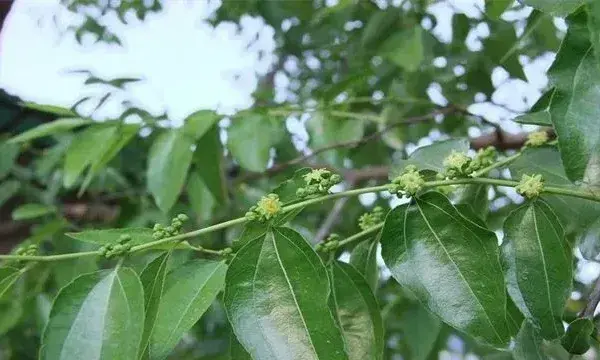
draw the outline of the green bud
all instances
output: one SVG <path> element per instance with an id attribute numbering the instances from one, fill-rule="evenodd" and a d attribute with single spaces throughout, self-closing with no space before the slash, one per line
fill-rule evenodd
<path id="1" fill-rule="evenodd" d="M 165 230 L 168 235 L 172 235 L 176 234 L 176 232 L 175 228 L 171 226 L 167 226 Z"/>
<path id="2" fill-rule="evenodd" d="M 307 196 L 307 192 L 305 188 L 298 188 L 296 192 L 296 196 L 300 198 L 303 198 Z"/>
<path id="3" fill-rule="evenodd" d="M 221 250 L 222 254 L 226 256 L 227 255 L 231 254 L 233 252 L 232 248 L 226 247 L 228 248 L 225 248 Z"/>
<path id="4" fill-rule="evenodd" d="M 181 228 L 183 224 L 184 223 L 177 219 L 176 219 L 174 220 L 173 220 L 171 225 L 176 229 L 181 229 Z"/>
<path id="5" fill-rule="evenodd" d="M 126 243 L 132 240 L 131 236 L 127 234 L 124 234 L 120 236 L 118 241 L 121 245 L 122 244 Z"/>
<path id="6" fill-rule="evenodd" d="M 545 144 L 549 139 L 548 133 L 547 132 L 542 130 L 542 131 L 533 132 L 528 135 L 528 139 L 525 143 L 526 146 L 537 147 Z"/>
<path id="7" fill-rule="evenodd" d="M 319 191 L 319 186 L 317 185 L 310 185 L 306 188 L 309 195 L 313 195 L 318 193 Z"/>
<path id="8" fill-rule="evenodd" d="M 337 184 L 341 182 L 342 182 L 342 177 L 338 174 L 333 174 L 331 177 L 330 182 L 333 184 Z"/>
<path id="9" fill-rule="evenodd" d="M 185 214 L 178 214 L 177 217 L 178 220 L 182 222 L 185 222 L 189 220 L 189 217 Z"/>
<path id="10" fill-rule="evenodd" d="M 538 174 L 534 175 L 530 175 L 524 174 L 518 185 L 514 188 L 519 194 L 528 198 L 533 198 L 539 196 L 544 189 L 544 185 L 542 175 Z"/>
<path id="11" fill-rule="evenodd" d="M 247 212 L 246 212 L 244 217 L 249 221 L 251 221 L 256 220 L 258 216 L 255 212 L 249 211 Z"/>
<path id="12" fill-rule="evenodd" d="M 163 229 L 163 226 L 161 224 L 157 223 L 156 223 L 153 228 L 153 231 L 159 231 Z"/>

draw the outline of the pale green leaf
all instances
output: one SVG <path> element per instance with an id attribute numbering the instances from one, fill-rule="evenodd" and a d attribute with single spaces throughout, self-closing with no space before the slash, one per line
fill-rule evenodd
<path id="1" fill-rule="evenodd" d="M 74 239 L 85 242 L 101 245 L 113 244 L 118 242 L 119 238 L 123 235 L 128 235 L 131 237 L 130 244 L 135 245 L 144 244 L 155 240 L 151 237 L 153 233 L 152 229 L 146 228 L 120 228 L 116 229 L 90 230 L 74 233 L 66 233 L 66 235 Z"/>
<path id="2" fill-rule="evenodd" d="M 220 140 L 219 127 L 215 124 L 212 128 L 208 129 L 200 139 L 196 143 L 196 149 L 194 153 L 193 158 L 197 173 L 204 182 L 212 194 L 214 198 L 221 202 L 227 202 L 227 186 L 224 173 L 223 154 L 223 147 Z"/>
<path id="3" fill-rule="evenodd" d="M 486 14 L 492 18 L 496 19 L 500 17 L 512 4 L 515 0 L 493 0 L 491 1 L 486 1 L 485 6 Z"/>
<path id="4" fill-rule="evenodd" d="M 165 282 L 168 268 L 168 263 L 171 253 L 167 252 L 153 260 L 145 267 L 140 276 L 144 291 L 145 316 L 144 329 L 141 344 L 140 355 L 147 355 L 150 338 L 153 332 L 158 313 L 161 300 L 163 295 Z"/>
<path id="5" fill-rule="evenodd" d="M 56 134 L 66 132 L 78 127 L 85 125 L 92 124 L 93 122 L 89 120 L 80 118 L 65 118 L 63 119 L 58 119 L 51 122 L 42 124 L 36 127 L 18 135 L 10 139 L 8 143 L 16 143 L 29 141 L 38 138 Z"/>
<path id="6" fill-rule="evenodd" d="M 360 119 L 349 119 L 338 117 L 329 116 L 326 112 L 319 112 L 312 115 L 312 116 L 306 124 L 307 130 L 310 136 L 310 142 L 311 148 L 316 149 L 322 148 L 336 144 L 357 141 L 363 138 L 365 122 Z M 341 165 L 343 164 L 343 158 L 347 151 L 338 149 L 325 152 L 317 156 L 327 163 Z"/>
<path id="7" fill-rule="evenodd" d="M 445 158 L 453 151 L 466 153 L 469 148 L 469 142 L 465 139 L 454 139 L 452 140 L 441 141 L 427 146 L 421 147 L 416 150 L 406 159 L 396 161 L 390 172 L 390 178 L 392 179 L 401 174 L 404 169 L 407 165 L 415 165 L 420 170 L 432 170 L 438 172 L 444 172 L 444 167 L 443 163 Z"/>
<path id="8" fill-rule="evenodd" d="M 21 205 L 12 212 L 12 220 L 24 220 L 31 219 L 55 213 L 56 209 L 55 207 L 42 204 L 36 204 L 33 203 Z"/>
<path id="9" fill-rule="evenodd" d="M 376 291 L 377 287 L 379 275 L 379 270 L 377 264 L 377 250 L 379 242 L 380 241 L 373 239 L 359 243 L 352 251 L 350 257 L 350 264 L 364 276 L 372 291 Z"/>
<path id="10" fill-rule="evenodd" d="M 184 121 L 183 132 L 185 133 L 193 139 L 196 140 L 200 139 L 221 117 L 212 110 L 199 110 L 189 115 Z"/>
<path id="11" fill-rule="evenodd" d="M 210 219 L 213 211 L 217 203 L 212 193 L 204 181 L 198 173 L 198 171 L 192 171 L 189 175 L 188 181 L 186 186 L 186 190 L 190 204 L 194 212 L 202 221 L 206 221 Z"/>
<path id="12" fill-rule="evenodd" d="M 9 290 L 16 281 L 21 273 L 19 269 L 12 267 L 0 267 L 0 299 L 3 299 L 3 297 Z"/>
<path id="13" fill-rule="evenodd" d="M 265 115 L 251 113 L 247 115 L 233 120 L 232 124 L 228 130 L 228 137 L 227 146 L 235 160 L 245 169 L 256 172 L 261 172 L 266 170 L 270 156 L 270 148 L 280 141 L 281 133 L 275 124 Z"/>
<path id="14" fill-rule="evenodd" d="M 133 270 L 126 268 L 110 269 L 80 276 L 59 292 L 53 304 L 48 322 L 43 335 L 39 359 L 48 360 L 84 359 L 129 360 L 137 358 L 144 322 L 143 295 L 143 289 L 139 279 Z"/>
<path id="15" fill-rule="evenodd" d="M 411 72 L 418 70 L 424 58 L 424 53 L 422 29 L 420 26 L 413 26 L 405 30 L 392 35 L 382 46 L 382 55 L 398 66 L 404 68 L 406 71 Z"/>
<path id="16" fill-rule="evenodd" d="M 319 257 L 305 240 L 295 231 L 285 228 L 275 228 L 263 236 L 250 241 L 238 251 L 231 263 L 227 276 L 224 297 L 224 302 L 228 318 L 239 341 L 250 353 L 254 359 L 263 360 L 291 359 L 296 358 L 315 360 L 347 360 L 342 336 L 328 307 L 329 294 L 331 290 L 327 277 L 327 270 Z"/>
<path id="17" fill-rule="evenodd" d="M 441 321 L 434 315 L 429 312 L 422 305 L 418 304 L 404 311 L 400 321 L 400 325 L 403 330 L 403 335 L 409 348 L 411 360 L 426 360 L 433 349 L 442 327 Z"/>
<path id="18" fill-rule="evenodd" d="M 528 321 L 524 321 L 515 340 L 515 345 L 513 351 L 514 360 L 545 360 L 549 358 L 543 353 L 541 348 L 543 340 L 535 326 Z"/>
<path id="19" fill-rule="evenodd" d="M 583 4 L 587 2 L 591 2 L 593 0 L 524 0 L 523 3 L 533 7 L 542 11 L 549 14 L 556 16 L 565 16 L 571 13 L 578 7 Z"/>
<path id="20" fill-rule="evenodd" d="M 191 162 L 193 153 L 191 149 L 193 144 L 188 136 L 187 136 L 179 130 L 166 130 L 155 139 L 149 153 L 147 169 L 147 185 L 148 189 L 153 196 L 157 205 L 162 212 L 166 213 L 170 210 L 177 200 L 184 185 Z"/>
<path id="21" fill-rule="evenodd" d="M 459 212 L 444 196 L 436 192 L 428 192 L 415 199 L 415 204 L 397 207 L 388 214 L 381 234 L 382 256 L 392 275 L 402 286 L 409 290 L 431 311 L 448 324 L 484 342 L 498 346 L 505 346 L 510 338 L 506 317 L 506 295 L 502 269 L 499 259 L 496 235 L 482 226 L 481 220 Z"/>

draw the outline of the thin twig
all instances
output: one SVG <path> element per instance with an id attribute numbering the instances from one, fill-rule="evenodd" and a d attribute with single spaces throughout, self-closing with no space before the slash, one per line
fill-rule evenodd
<path id="1" fill-rule="evenodd" d="M 589 299 L 583 313 L 583 317 L 587 317 L 592 318 L 598 305 L 600 302 L 600 276 L 596 281 L 593 289 L 589 297 Z"/>

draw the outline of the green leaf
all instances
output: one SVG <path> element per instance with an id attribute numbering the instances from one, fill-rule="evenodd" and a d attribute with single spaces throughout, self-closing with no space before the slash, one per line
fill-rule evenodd
<path id="1" fill-rule="evenodd" d="M 193 144 L 188 136 L 178 130 L 167 130 L 158 136 L 154 141 L 150 150 L 147 168 L 147 185 L 148 189 L 153 196 L 158 207 L 163 213 L 167 213 L 175 203 L 184 185 L 192 159 L 192 153 L 191 148 Z"/>
<path id="2" fill-rule="evenodd" d="M 26 204 L 22 205 L 17 208 L 12 212 L 12 216 L 13 220 L 24 220 L 31 219 L 55 213 L 57 211 L 54 207 L 42 204 L 35 204 Z"/>
<path id="3" fill-rule="evenodd" d="M 22 318 L 24 311 L 23 304 L 18 301 L 9 301 L 5 302 L 0 302 L 0 336 L 2 336 L 12 329 L 18 325 Z"/>
<path id="4" fill-rule="evenodd" d="M 199 110 L 189 115 L 184 121 L 183 132 L 193 139 L 196 140 L 200 139 L 221 117 L 212 110 Z"/>
<path id="5" fill-rule="evenodd" d="M 361 360 L 368 359 L 379 360 L 383 358 L 384 340 L 384 333 L 383 322 L 377 301 L 364 277 L 354 269 L 351 265 L 337 261 L 331 263 L 330 272 L 330 280 L 332 285 L 331 308 L 336 317 L 336 321 L 341 330 L 349 360 Z"/>
<path id="6" fill-rule="evenodd" d="M 589 104 L 596 104 L 600 99 L 600 63 L 594 54 L 592 45 L 589 38 L 589 31 L 585 9 L 580 9 L 574 14 L 568 17 L 569 29 L 565 37 L 554 62 L 548 73 L 550 79 L 555 87 L 555 91 L 550 107 L 551 119 L 558 137 L 560 152 L 567 177 L 572 181 L 582 180 L 586 183 L 594 185 L 600 185 L 600 123 L 600 108 Z"/>
<path id="7" fill-rule="evenodd" d="M 444 172 L 443 160 L 453 151 L 462 152 L 467 152 L 469 148 L 469 142 L 465 139 L 454 139 L 452 140 L 441 141 L 428 146 L 421 147 L 416 150 L 406 159 L 396 161 L 390 172 L 390 178 L 392 179 L 401 174 L 404 169 L 407 165 L 415 165 L 421 170 L 432 170 L 438 172 Z"/>
<path id="8" fill-rule="evenodd" d="M 553 147 L 543 147 L 526 149 L 521 156 L 508 166 L 514 179 L 519 179 L 525 174 L 541 174 L 547 186 L 553 186 L 564 187 L 574 189 L 587 190 L 584 186 L 578 187 L 572 184 L 566 175 L 562 165 L 559 152 Z M 567 234 L 577 231 L 577 232 L 593 223 L 600 215 L 600 204 L 592 201 L 555 195 L 542 195 L 541 198 L 547 202 L 554 210 L 558 215 Z"/>
<path id="9" fill-rule="evenodd" d="M 265 235 L 250 241 L 238 251 L 231 263 L 227 276 L 224 297 L 224 302 L 228 318 L 239 341 L 255 360 L 294 358 L 338 360 L 347 360 L 342 336 L 328 307 L 328 299 L 330 295 L 330 286 L 327 280 L 327 270 L 319 257 L 305 240 L 296 232 L 287 228 L 274 228 Z"/>
<path id="10" fill-rule="evenodd" d="M 230 359 L 233 360 L 252 360 L 251 356 L 250 355 L 243 347 L 232 332 L 230 335 L 230 346 L 229 351 Z"/>
<path id="11" fill-rule="evenodd" d="M 549 358 L 542 352 L 541 346 L 543 340 L 534 325 L 527 321 L 524 321 L 515 340 L 515 346 L 513 350 L 513 356 L 515 360 L 545 360 Z"/>
<path id="12" fill-rule="evenodd" d="M 193 210 L 198 217 L 204 221 L 209 220 L 210 219 L 215 206 L 217 203 L 210 190 L 204 181 L 198 173 L 197 171 L 190 172 L 186 188 L 190 204 Z"/>
<path id="13" fill-rule="evenodd" d="M 581 233 L 579 237 L 578 246 L 584 259 L 594 261 L 600 260 L 599 256 L 600 254 L 600 219 L 599 217 L 597 221 L 596 221 Z"/>
<path id="14" fill-rule="evenodd" d="M 543 126 L 552 126 L 551 115 L 549 109 L 554 93 L 554 89 L 551 89 L 542 95 L 538 101 L 534 104 L 529 113 L 516 117 L 513 121 L 524 124 L 531 124 Z"/>
<path id="15" fill-rule="evenodd" d="M 485 219 L 489 212 L 489 207 L 490 203 L 488 198 L 488 194 L 489 186 L 484 184 L 474 184 L 468 185 L 462 187 L 457 194 L 456 202 L 459 204 L 465 204 L 470 205 L 472 209 L 480 218 Z"/>
<path id="16" fill-rule="evenodd" d="M 600 3 L 596 1 L 590 1 L 587 6 L 588 16 L 588 23 L 590 34 L 590 40 L 594 49 L 594 52 L 597 60 L 600 60 Z"/>
<path id="17" fill-rule="evenodd" d="M 394 24 L 400 20 L 399 12 L 394 9 L 386 11 L 378 11 L 371 15 L 365 26 L 365 27 L 362 33 L 361 43 L 363 47 L 375 47 L 389 35 L 394 28 Z"/>
<path id="18" fill-rule="evenodd" d="M 578 7 L 583 4 L 587 2 L 591 2 L 593 0 L 524 0 L 523 3 L 538 9 L 546 13 L 556 16 L 565 16 L 571 13 Z"/>
<path id="19" fill-rule="evenodd" d="M 403 330 L 403 336 L 408 347 L 410 354 L 409 358 L 413 360 L 426 360 L 433 349 L 442 327 L 442 323 L 437 317 L 429 312 L 422 305 L 418 304 L 406 310 L 403 314 L 400 320 L 400 325 Z"/>
<path id="20" fill-rule="evenodd" d="M 118 242 L 119 238 L 123 235 L 129 235 L 131 238 L 130 243 L 134 246 L 154 241 L 152 235 L 153 233 L 152 229 L 146 228 L 119 228 L 117 229 L 89 230 L 75 233 L 66 233 L 66 235 L 74 239 L 90 243 L 101 245 L 105 245 Z"/>
<path id="21" fill-rule="evenodd" d="M 409 72 L 413 72 L 418 70 L 424 58 L 424 53 L 422 29 L 420 26 L 413 26 L 401 32 L 399 32 L 391 36 L 382 46 L 382 54 L 390 61 Z"/>
<path id="22" fill-rule="evenodd" d="M 20 148 L 17 144 L 11 143 L 2 142 L 0 145 L 0 154 L 3 154 L 0 158 L 0 181 L 9 174 L 13 166 L 18 154 L 19 154 Z"/>
<path id="23" fill-rule="evenodd" d="M 543 338 L 550 340 L 562 336 L 564 330 L 562 326 L 562 315 L 566 302 L 570 295 L 572 284 L 572 262 L 568 244 L 564 236 L 564 232 L 557 217 L 549 206 L 542 201 L 534 201 L 520 207 L 511 213 L 506 220 L 504 226 L 505 241 L 509 241 L 512 245 L 512 254 L 515 267 L 518 287 L 529 313 L 530 321 L 539 328 Z"/>
<path id="24" fill-rule="evenodd" d="M 258 221 L 250 221 L 245 224 L 241 234 L 238 238 L 233 241 L 232 247 L 234 250 L 236 252 L 244 246 L 251 241 L 263 236 L 268 232 L 268 228 L 265 224 Z"/>
<path id="25" fill-rule="evenodd" d="M 149 351 L 149 359 L 163 359 L 167 357 L 183 336 L 200 318 L 211 304 L 223 287 L 227 270 L 227 266 L 224 262 L 220 262 L 198 259 L 189 262 L 180 267 L 173 270 L 167 275 L 164 285 L 164 292 L 162 296 L 150 340 Z"/>
<path id="26" fill-rule="evenodd" d="M 503 346 L 507 344 L 509 336 L 506 319 L 506 295 L 502 270 L 498 253 L 497 240 L 495 234 L 480 225 L 481 220 L 461 213 L 442 195 L 436 192 L 428 192 L 415 199 L 415 204 L 397 207 L 388 214 L 381 234 L 382 256 L 392 275 L 402 286 L 414 293 L 427 308 L 448 324 L 482 341 L 497 346 Z"/>
<path id="27" fill-rule="evenodd" d="M 376 291 L 377 287 L 379 275 L 379 270 L 377 264 L 377 249 L 379 242 L 374 239 L 360 242 L 352 251 L 350 258 L 350 264 L 360 273 L 364 276 L 372 291 Z"/>
<path id="28" fill-rule="evenodd" d="M 512 0 L 494 0 L 492 1 L 486 1 L 485 6 L 486 14 L 490 17 L 496 19 L 500 18 L 501 15 L 511 6 L 514 1 Z"/>
<path id="29" fill-rule="evenodd" d="M 197 168 L 197 172 L 211 192 L 214 198 L 221 203 L 227 201 L 227 188 L 223 166 L 223 149 L 219 135 L 219 127 L 215 124 L 212 128 L 208 129 L 205 133 L 196 143 L 196 149 L 193 156 L 193 160 Z"/>
<path id="30" fill-rule="evenodd" d="M 57 115 L 63 117 L 74 117 L 78 115 L 70 109 L 54 105 L 39 104 L 32 102 L 22 102 L 21 105 L 29 109 L 51 114 Z"/>
<path id="31" fill-rule="evenodd" d="M 295 171 L 292 178 L 284 181 L 277 186 L 272 192 L 278 195 L 281 202 L 285 205 L 295 202 L 298 198 L 296 194 L 297 189 L 301 188 L 306 186 L 306 182 L 304 178 L 305 175 L 313 170 L 310 168 L 302 168 Z"/>
<path id="32" fill-rule="evenodd" d="M 21 186 L 21 182 L 14 180 L 9 180 L 2 182 L 0 185 L 0 207 L 7 201 L 15 195 L 19 190 Z"/>
<path id="33" fill-rule="evenodd" d="M 166 278 L 168 266 L 168 262 L 170 257 L 171 252 L 166 252 L 152 261 L 145 267 L 140 276 L 141 281 L 144 289 L 145 318 L 144 325 L 144 329 L 141 342 L 140 355 L 147 355 L 148 345 L 155 326 L 160 304 L 164 291 L 164 286 Z"/>
<path id="34" fill-rule="evenodd" d="M 140 125 L 136 124 L 129 124 L 125 125 L 121 125 L 117 130 L 118 134 L 112 138 L 112 142 L 109 147 L 104 148 L 104 153 L 90 163 L 90 168 L 83 183 L 79 192 L 80 196 L 84 192 L 95 175 L 111 161 L 131 140 L 138 132 L 140 129 Z"/>
<path id="35" fill-rule="evenodd" d="M 17 143 L 24 142 L 47 136 L 65 132 L 72 130 L 72 129 L 93 123 L 92 121 L 86 119 L 76 118 L 67 118 L 63 119 L 60 119 L 47 123 L 42 124 L 36 127 L 18 135 L 10 139 L 8 143 Z"/>
<path id="36" fill-rule="evenodd" d="M 490 27 L 490 36 L 483 40 L 484 46 L 484 53 L 494 65 L 501 65 L 512 77 L 521 79 L 527 81 L 523 68 L 518 59 L 519 52 L 514 50 L 519 41 L 517 37 L 513 23 L 502 21 L 503 20 L 489 23 Z"/>
<path id="37" fill-rule="evenodd" d="M 4 298 L 3 297 L 8 291 L 16 281 L 21 273 L 19 269 L 12 267 L 0 267 L 0 299 Z"/>
<path id="38" fill-rule="evenodd" d="M 501 248 L 501 254 L 503 269 L 505 273 L 505 279 L 509 296 L 513 303 L 526 318 L 533 318 L 529 311 L 527 305 L 519 288 L 517 277 L 516 262 L 514 252 L 514 247 L 512 243 L 508 241 L 503 241 Z"/>
<path id="39" fill-rule="evenodd" d="M 569 326 L 564 336 L 561 341 L 561 345 L 571 354 L 581 355 L 587 352 L 590 347 L 590 338 L 595 328 L 594 324 L 591 319 L 585 318 L 578 318 L 569 324 Z"/>
<path id="40" fill-rule="evenodd" d="M 114 126 L 97 125 L 86 129 L 77 135 L 70 145 L 65 157 L 63 172 L 63 181 L 64 187 L 69 188 L 73 186 L 80 175 L 87 167 L 100 160 L 103 154 L 109 150 L 115 138 L 119 136 L 118 127 Z"/>
<path id="41" fill-rule="evenodd" d="M 281 133 L 278 129 L 278 125 L 272 122 L 267 116 L 259 114 L 248 114 L 248 115 L 234 120 L 229 129 L 227 146 L 235 160 L 239 163 L 240 166 L 250 171 L 259 172 L 266 170 L 270 156 L 270 149 L 281 139 Z"/>
<path id="42" fill-rule="evenodd" d="M 144 322 L 143 295 L 143 289 L 139 279 L 133 270 L 126 268 L 110 269 L 80 276 L 59 292 L 53 304 L 48 323 L 43 334 L 40 359 L 56 360 L 65 359 L 118 359 L 129 360 L 137 358 Z"/>

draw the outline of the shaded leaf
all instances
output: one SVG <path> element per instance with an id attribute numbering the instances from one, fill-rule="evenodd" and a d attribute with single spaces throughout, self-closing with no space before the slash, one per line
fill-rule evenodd
<path id="1" fill-rule="evenodd" d="M 332 285 L 331 308 L 336 318 L 337 323 L 341 330 L 349 360 L 382 359 L 384 346 L 384 333 L 383 322 L 377 301 L 364 277 L 350 265 L 342 262 L 336 261 L 331 264 L 330 270 L 330 280 Z"/>
<path id="2" fill-rule="evenodd" d="M 2 142 L 0 145 L 0 154 L 3 154 L 0 158 L 0 181 L 9 174 L 19 153 L 20 149 L 19 145 L 14 143 L 10 143 Z"/>
<path id="3" fill-rule="evenodd" d="M 227 199 L 227 188 L 223 166 L 223 148 L 219 136 L 219 127 L 216 125 L 206 131 L 203 135 L 196 143 L 196 149 L 193 156 L 193 160 L 197 169 L 197 173 L 203 180 L 215 199 L 220 202 L 225 202 Z"/>
<path id="4" fill-rule="evenodd" d="M 23 102 L 21 105 L 29 109 L 35 110 L 46 113 L 52 114 L 63 117 L 75 117 L 78 115 L 70 109 L 54 105 L 39 104 L 32 102 Z"/>
<path id="5" fill-rule="evenodd" d="M 400 320 L 400 326 L 402 327 L 404 336 L 409 349 L 410 359 L 417 360 L 425 360 L 433 350 L 443 325 L 439 319 L 428 311 L 419 303 L 404 312 Z"/>
<path id="6" fill-rule="evenodd" d="M 232 332 L 230 335 L 230 346 L 229 351 L 230 359 L 233 360 L 252 360 L 251 356 L 250 355 L 243 347 Z"/>
<path id="7" fill-rule="evenodd" d="M 19 269 L 12 267 L 0 267 L 0 300 L 5 295 L 16 281 L 21 273 Z"/>
<path id="8" fill-rule="evenodd" d="M 151 262 L 145 267 L 140 275 L 140 279 L 142 283 L 144 291 L 145 316 L 144 327 L 141 343 L 140 351 L 140 355 L 147 355 L 147 352 L 151 334 L 153 332 L 164 290 L 164 286 L 166 278 L 169 258 L 171 253 L 167 252 L 159 256 Z"/>
<path id="9" fill-rule="evenodd" d="M 552 97 L 554 93 L 554 89 L 551 89 L 542 95 L 535 104 L 534 104 L 529 113 L 516 117 L 513 121 L 524 124 L 531 124 L 543 126 L 552 126 L 551 116 L 549 108 L 552 100 Z"/>
<path id="10" fill-rule="evenodd" d="M 418 70 L 424 58 L 424 53 L 422 29 L 420 26 L 413 26 L 401 32 L 399 32 L 391 36 L 382 46 L 382 55 L 398 66 L 404 68 L 406 71 L 411 72 Z"/>
<path id="11" fill-rule="evenodd" d="M 210 219 L 214 208 L 217 203 L 210 190 L 204 181 L 198 173 L 197 171 L 190 172 L 186 188 L 190 204 L 193 210 L 198 217 L 204 221 Z"/>
<path id="12" fill-rule="evenodd" d="M 90 230 L 74 233 L 66 233 L 66 235 L 74 239 L 90 243 L 101 245 L 105 245 L 118 242 L 121 235 L 129 235 L 131 238 L 130 243 L 133 245 L 138 245 L 154 241 L 152 236 L 153 232 L 152 229 L 146 228 L 121 228 L 117 229 Z"/>
<path id="13" fill-rule="evenodd" d="M 164 359 L 179 342 L 182 337 L 200 318 L 223 288 L 227 266 L 224 262 L 220 262 L 198 259 L 191 261 L 172 271 L 167 275 L 164 285 L 164 292 L 159 307 L 149 345 L 149 359 Z"/>
<path id="14" fill-rule="evenodd" d="M 48 323 L 43 334 L 40 358 L 49 360 L 68 359 L 136 359 L 138 352 L 144 323 L 144 309 L 139 305 L 143 303 L 143 289 L 139 279 L 133 270 L 126 268 L 110 269 L 80 276 L 59 292 L 53 304 Z"/>
<path id="15" fill-rule="evenodd" d="M 336 144 L 360 140 L 363 136 L 364 132 L 364 121 L 359 119 L 346 119 L 337 117 L 333 117 L 324 112 L 319 112 L 312 115 L 312 116 L 305 125 L 310 136 L 310 144 L 312 149 L 317 149 L 322 148 Z M 330 164 L 342 165 L 346 150 L 337 149 L 324 152 L 317 157 Z"/>
<path id="16" fill-rule="evenodd" d="M 255 360 L 290 358 L 317 359 L 349 359 L 344 352 L 343 339 L 328 307 L 328 300 L 331 289 L 327 280 L 327 270 L 317 255 L 306 241 L 295 231 L 285 228 L 275 228 L 264 236 L 252 240 L 239 250 L 231 263 L 227 276 L 224 298 L 224 302 L 228 318 L 239 341 Z"/>
<path id="17" fill-rule="evenodd" d="M 2 182 L 0 185 L 0 207 L 7 201 L 15 195 L 19 190 L 21 186 L 20 182 L 16 180 L 9 180 Z"/>
<path id="18" fill-rule="evenodd" d="M 381 234 L 382 256 L 392 275 L 401 285 L 411 291 L 428 309 L 450 325 L 482 341 L 498 346 L 505 346 L 510 338 L 506 321 L 506 296 L 501 265 L 499 259 L 496 235 L 480 225 L 480 219 L 472 219 L 466 214 L 462 214 L 442 195 L 436 192 L 428 192 L 415 199 L 415 204 L 397 207 L 388 214 Z"/>
<path id="19" fill-rule="evenodd" d="M 471 206 L 473 211 L 481 218 L 484 219 L 486 218 L 489 212 L 489 206 L 490 202 L 488 198 L 488 194 L 489 186 L 485 184 L 473 184 L 471 185 L 467 185 L 461 188 L 458 192 L 456 202 L 460 204 L 466 204 Z"/>
<path id="20" fill-rule="evenodd" d="M 270 155 L 270 149 L 281 139 L 281 133 L 278 128 L 278 124 L 274 124 L 269 117 L 259 114 L 250 114 L 241 118 L 234 120 L 229 128 L 227 146 L 235 160 L 245 169 L 256 172 L 261 172 L 266 170 Z"/>
<path id="21" fill-rule="evenodd" d="M 535 326 L 528 321 L 524 321 L 515 340 L 515 346 L 513 350 L 513 356 L 515 360 L 545 360 L 549 358 L 542 352 L 541 344 L 543 340 Z"/>
<path id="22" fill-rule="evenodd" d="M 80 118 L 67 118 L 63 119 L 60 119 L 47 123 L 42 124 L 36 127 L 14 137 L 9 140 L 9 143 L 16 143 L 29 141 L 38 138 L 56 134 L 66 132 L 75 128 L 90 124 L 93 122 L 89 120 Z"/>
<path id="23" fill-rule="evenodd" d="M 352 250 L 350 257 L 350 264 L 360 273 L 364 276 L 372 291 L 376 291 L 379 275 L 379 270 L 377 264 L 377 250 L 379 242 L 374 239 L 363 241 Z"/>
<path id="24" fill-rule="evenodd" d="M 535 326 L 539 326 L 542 337 L 549 340 L 562 336 L 564 330 L 562 326 L 562 315 L 566 302 L 570 295 L 572 283 L 572 261 L 568 245 L 558 219 L 550 207 L 542 201 L 535 201 L 524 205 L 512 212 L 506 220 L 504 228 L 505 240 L 510 242 L 513 248 L 512 255 L 514 260 L 518 288 L 522 296 L 523 301 L 529 312 L 528 316 Z M 517 303 L 521 299 L 514 299 Z"/>
<path id="25" fill-rule="evenodd" d="M 578 318 L 569 324 L 569 326 L 564 336 L 561 341 L 561 345 L 571 354 L 581 355 L 587 352 L 590 347 L 590 338 L 595 328 L 594 324 L 591 319 L 585 318 Z"/>
<path id="26" fill-rule="evenodd" d="M 551 119 L 558 137 L 560 152 L 567 177 L 572 181 L 582 180 L 587 183 L 600 186 L 600 122 L 596 119 L 600 118 L 600 108 L 589 104 L 596 104 L 600 99 L 600 63 L 594 54 L 592 45 L 589 38 L 588 18 L 585 9 L 580 9 L 574 14 L 568 17 L 569 29 L 558 52 L 556 59 L 548 72 L 549 77 L 555 87 L 555 91 L 550 107 Z"/>
<path id="27" fill-rule="evenodd" d="M 148 189 L 153 196 L 158 207 L 163 213 L 167 213 L 175 203 L 184 185 L 192 159 L 192 153 L 191 148 L 193 144 L 188 136 L 178 130 L 168 130 L 159 135 L 154 141 L 149 153 L 147 169 L 147 185 Z"/>
<path id="28" fill-rule="evenodd" d="M 571 13 L 578 7 L 583 4 L 587 2 L 591 2 L 591 0 L 524 0 L 523 3 L 543 11 L 544 12 L 556 16 L 565 16 Z"/>
<path id="29" fill-rule="evenodd" d="M 504 12 L 506 10 L 511 6 L 514 1 L 512 0 L 494 0 L 492 1 L 486 1 L 485 6 L 486 14 L 492 18 L 499 18 Z"/>

